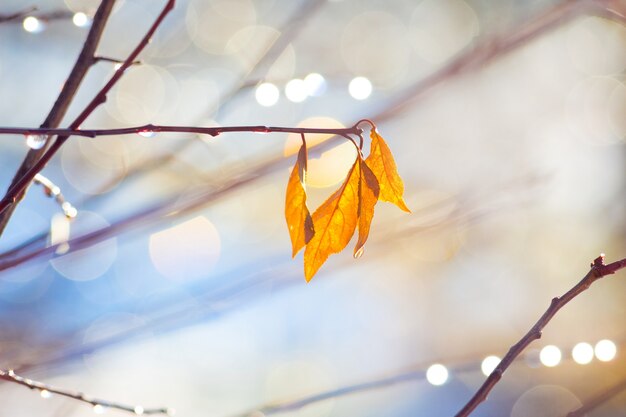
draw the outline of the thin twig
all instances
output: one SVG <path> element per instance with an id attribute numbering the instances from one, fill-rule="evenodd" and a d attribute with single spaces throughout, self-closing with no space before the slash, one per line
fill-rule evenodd
<path id="1" fill-rule="evenodd" d="M 356 126 L 348 128 L 309 128 L 266 126 L 259 125 L 212 127 L 156 125 L 148 124 L 147 125 L 123 128 L 103 129 L 71 129 L 8 127 L 0 127 L 0 134 L 39 135 L 79 136 L 93 138 L 101 136 L 112 136 L 132 134 L 149 134 L 163 132 L 206 134 L 215 137 L 222 133 L 243 132 L 264 133 L 274 133 L 279 132 L 303 134 L 311 134 L 356 135 L 360 134 L 361 130 Z"/>
<path id="2" fill-rule="evenodd" d="M 107 94 L 123 75 L 125 70 L 135 62 L 136 58 L 148 44 L 154 33 L 174 6 L 176 0 L 168 0 L 165 6 L 147 32 L 135 48 L 130 54 L 105 85 L 79 115 L 70 125 L 70 129 L 74 130 L 78 128 L 94 110 L 106 101 Z M 56 140 L 27 171 L 16 179 L 0 202 L 0 217 L 8 216 L 4 213 L 7 208 L 14 207 L 25 190 L 37 173 L 39 173 L 62 146 L 68 138 L 68 136 L 59 136 Z M 89 56 L 89 63 L 92 62 L 93 52 Z"/>
<path id="3" fill-rule="evenodd" d="M 18 20 L 38 10 L 39 9 L 35 6 L 31 6 L 31 7 L 24 9 L 24 10 L 9 14 L 0 14 L 0 23 L 10 22 Z"/>
<path id="4" fill-rule="evenodd" d="M 93 63 L 95 64 L 99 62 L 108 62 L 121 65 L 124 61 L 124 60 L 103 56 L 94 56 L 93 59 Z M 143 63 L 141 60 L 137 60 L 133 62 L 132 61 L 131 65 L 140 65 Z"/>
<path id="5" fill-rule="evenodd" d="M 625 390 L 626 390 L 626 379 L 623 379 L 614 385 L 603 391 L 598 394 L 587 401 L 579 408 L 569 413 L 568 413 L 566 417 L 584 417 L 588 413 L 594 410 L 598 407 L 611 399 Z"/>
<path id="6" fill-rule="evenodd" d="M 93 58 L 106 24 L 116 0 L 103 0 L 98 8 L 86 39 L 75 63 L 61 91 L 47 117 L 40 127 L 45 128 L 56 127 L 60 124 L 68 109 L 82 81 L 93 63 Z M 24 195 L 26 189 L 34 177 L 41 169 L 32 170 L 45 153 L 47 148 L 51 143 L 51 138 L 47 138 L 47 143 L 40 149 L 30 149 L 17 171 L 1 204 L 7 202 L 5 209 L 0 209 L 0 236 L 1 236 L 15 208 Z"/>
<path id="7" fill-rule="evenodd" d="M 553 298 L 548 308 L 544 313 L 524 336 L 514 345 L 509 350 L 498 366 L 497 366 L 474 395 L 456 415 L 456 417 L 465 417 L 470 415 L 476 408 L 481 403 L 486 400 L 489 393 L 499 381 L 506 370 L 531 342 L 541 338 L 543 329 L 560 309 L 567 304 L 577 296 L 586 290 L 597 280 L 607 275 L 613 274 L 621 269 L 626 268 L 626 258 L 607 265 L 604 264 L 604 254 L 602 254 L 592 262 L 590 271 L 585 275 L 581 281 L 561 296 Z"/>
<path id="8" fill-rule="evenodd" d="M 80 392 L 76 392 L 58 388 L 36 381 L 18 375 L 12 370 L 0 370 L 0 379 L 6 381 L 18 384 L 26 387 L 30 389 L 39 391 L 42 397 L 48 397 L 54 394 L 89 404 L 97 411 L 102 412 L 108 409 L 114 409 L 131 413 L 138 415 L 157 415 L 161 414 L 170 416 L 174 416 L 174 409 L 162 407 L 160 408 L 145 408 L 139 405 L 134 406 L 98 399 L 92 398 Z"/>

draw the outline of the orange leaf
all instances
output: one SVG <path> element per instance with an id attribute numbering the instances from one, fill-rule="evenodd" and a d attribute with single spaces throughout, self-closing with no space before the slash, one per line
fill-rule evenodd
<path id="1" fill-rule="evenodd" d="M 314 212 L 312 217 L 316 233 L 306 247 L 304 255 L 304 270 L 307 283 L 311 279 L 331 254 L 340 252 L 346 247 L 353 235 L 357 225 L 359 205 L 360 164 L 358 159 L 353 165 L 348 174 L 346 179 L 339 189 L 332 195 Z"/>
<path id="2" fill-rule="evenodd" d="M 370 132 L 371 142 L 371 147 L 370 154 L 365 161 L 378 180 L 380 187 L 380 192 L 379 199 L 396 204 L 399 208 L 405 211 L 410 212 L 403 199 L 404 186 L 403 182 L 398 173 L 396 165 L 392 154 L 389 148 L 383 139 L 374 128 Z"/>
<path id="3" fill-rule="evenodd" d="M 306 197 L 305 184 L 307 157 L 306 148 L 303 144 L 299 151 L 297 161 L 293 169 L 287 185 L 285 207 L 285 216 L 287 223 L 292 244 L 292 258 L 314 237 L 314 227 L 312 218 L 306 205 Z"/>
<path id="4" fill-rule="evenodd" d="M 362 255 L 364 246 L 369 234 L 370 227 L 374 214 L 374 208 L 378 200 L 380 190 L 378 181 L 376 177 L 359 155 L 358 161 L 361 173 L 359 181 L 359 199 L 358 222 L 358 240 L 354 250 L 354 257 L 358 258 Z"/>

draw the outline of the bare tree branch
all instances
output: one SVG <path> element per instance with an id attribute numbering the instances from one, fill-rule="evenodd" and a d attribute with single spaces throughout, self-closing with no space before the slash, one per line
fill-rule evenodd
<path id="1" fill-rule="evenodd" d="M 123 75 L 125 70 L 135 62 L 136 58 L 148 44 L 154 33 L 174 6 L 176 0 L 168 0 L 165 6 L 147 32 L 135 48 L 130 54 L 105 85 L 79 115 L 70 126 L 70 129 L 77 129 L 96 108 L 106 101 L 107 94 Z M 5 225 L 10 215 L 5 212 L 16 205 L 23 196 L 25 190 L 32 180 L 58 151 L 68 138 L 68 136 L 59 136 L 53 144 L 37 159 L 28 168 L 22 175 L 17 174 L 14 181 L 0 203 L 0 226 L 2 226 L 2 222 L 6 215 L 7 219 L 3 221 Z M 93 51 L 83 58 L 89 63 L 81 63 L 81 65 L 86 65 L 93 62 Z M 105 3 L 111 3 L 111 8 L 114 0 L 104 0 Z"/>
<path id="2" fill-rule="evenodd" d="M 621 269 L 626 268 L 626 258 L 607 265 L 604 264 L 604 254 L 602 254 L 592 262 L 590 271 L 583 277 L 581 281 L 561 296 L 553 298 L 550 305 L 544 313 L 525 335 L 514 345 L 510 349 L 499 364 L 493 371 L 474 395 L 456 415 L 456 417 L 467 417 L 474 411 L 479 404 L 486 400 L 489 393 L 499 381 L 506 370 L 531 342 L 541 338 L 543 329 L 561 308 L 590 287 L 597 280 L 607 275 L 613 274 Z"/>
<path id="3" fill-rule="evenodd" d="M 93 58 L 108 19 L 112 10 L 115 0 L 103 0 L 94 17 L 92 25 L 81 51 L 51 110 L 41 127 L 46 128 L 59 126 L 82 82 L 93 62 Z M 28 186 L 40 169 L 32 170 L 36 163 L 40 161 L 51 141 L 47 137 L 47 143 L 39 149 L 30 149 L 21 165 L 18 169 L 0 205 L 4 204 L 4 208 L 0 208 L 0 236 L 1 236 L 16 206 L 23 197 Z"/>
<path id="4" fill-rule="evenodd" d="M 222 133 L 243 132 L 264 133 L 282 132 L 304 134 L 329 134 L 341 136 L 344 135 L 359 135 L 362 131 L 358 128 L 358 124 L 348 128 L 308 128 L 265 126 L 260 125 L 250 126 L 201 127 L 197 126 L 172 126 L 147 124 L 147 125 L 125 128 L 103 129 L 88 129 L 84 130 L 78 129 L 25 128 L 0 127 L 0 134 L 45 135 L 79 136 L 93 138 L 101 136 L 111 136 L 133 134 L 149 134 L 161 132 L 189 133 L 204 134 L 215 137 Z"/>
<path id="5" fill-rule="evenodd" d="M 139 405 L 134 406 L 93 398 L 88 396 L 83 393 L 66 390 L 55 387 L 36 381 L 18 375 L 12 370 L 0 370 L 0 379 L 6 381 L 18 384 L 33 390 L 39 391 L 40 395 L 45 398 L 49 397 L 54 394 L 62 396 L 78 401 L 89 404 L 94 407 L 95 411 L 100 413 L 108 409 L 113 409 L 127 412 L 139 415 L 161 415 L 174 416 L 174 410 L 170 408 L 145 408 Z"/>

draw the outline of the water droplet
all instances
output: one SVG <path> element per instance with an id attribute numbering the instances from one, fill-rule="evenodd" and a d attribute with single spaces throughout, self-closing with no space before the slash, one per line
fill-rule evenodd
<path id="1" fill-rule="evenodd" d="M 147 130 L 142 130 L 138 132 L 139 135 L 144 137 L 147 138 L 151 138 L 155 136 L 156 134 L 156 132 L 152 130 L 149 130 L 145 129 Z"/>
<path id="2" fill-rule="evenodd" d="M 40 392 L 40 396 L 45 399 L 50 398 L 52 395 L 49 390 L 43 389 Z"/>
<path id="3" fill-rule="evenodd" d="M 26 135 L 25 137 L 27 146 L 32 149 L 36 149 L 35 150 L 43 148 L 46 143 L 47 139 L 47 135 Z"/>
<path id="4" fill-rule="evenodd" d="M 76 217 L 77 213 L 77 209 L 70 204 L 70 203 L 66 201 L 67 202 L 63 202 L 61 206 L 63 211 L 65 215 L 68 219 L 72 219 Z"/>
<path id="5" fill-rule="evenodd" d="M 94 413 L 99 414 L 103 414 L 105 410 L 103 406 L 99 404 L 97 404 L 93 406 L 93 409 Z"/>
<path id="6" fill-rule="evenodd" d="M 360 247 L 354 254 L 354 258 L 357 259 L 361 257 L 363 255 L 364 251 L 364 247 Z"/>
<path id="7" fill-rule="evenodd" d="M 144 414 L 144 409 L 143 407 L 138 405 L 134 409 L 134 413 L 138 415 L 140 415 Z"/>

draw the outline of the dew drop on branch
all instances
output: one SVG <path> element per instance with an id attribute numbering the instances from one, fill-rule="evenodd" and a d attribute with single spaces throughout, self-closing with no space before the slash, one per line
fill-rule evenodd
<path id="1" fill-rule="evenodd" d="M 138 132 L 139 135 L 146 138 L 151 138 L 155 136 L 156 134 L 156 132 L 152 130 L 145 129 Z"/>
<path id="2" fill-rule="evenodd" d="M 26 135 L 25 138 L 27 146 L 32 149 L 37 150 L 43 148 L 46 143 L 47 139 L 47 135 Z"/>

